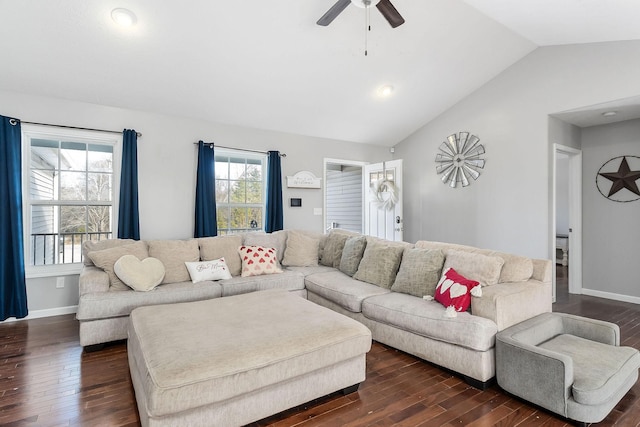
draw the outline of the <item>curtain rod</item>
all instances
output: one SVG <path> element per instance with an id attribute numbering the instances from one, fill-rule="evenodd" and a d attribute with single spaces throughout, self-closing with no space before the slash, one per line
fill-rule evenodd
<path id="1" fill-rule="evenodd" d="M 241 151 L 257 153 L 262 154 L 268 154 L 268 152 L 256 150 L 238 148 L 219 145 L 216 144 L 211 142 L 204 142 L 204 144 L 212 145 L 216 147 L 234 150 Z M 286 153 L 280 153 L 280 157 L 286 157 Z M 194 145 L 198 145 L 200 143 L 198 142 L 194 142 Z"/>
<path id="2" fill-rule="evenodd" d="M 64 125 L 59 125 L 44 123 L 25 121 L 15 119 L 11 119 L 14 120 L 19 121 L 24 124 L 40 125 L 45 126 L 64 128 L 69 129 L 84 130 L 102 132 L 109 133 L 122 134 L 122 131 L 117 131 L 100 129 L 81 127 L 72 126 Z M 136 131 L 137 137 L 142 137 L 142 133 Z"/>

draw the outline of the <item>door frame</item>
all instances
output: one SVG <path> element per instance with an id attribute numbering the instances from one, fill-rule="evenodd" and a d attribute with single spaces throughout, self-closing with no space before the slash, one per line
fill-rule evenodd
<path id="1" fill-rule="evenodd" d="M 550 237 L 551 251 L 553 263 L 552 275 L 553 279 L 553 301 L 556 301 L 556 270 L 555 266 L 556 252 L 556 194 L 557 162 L 559 153 L 568 156 L 569 172 L 569 224 L 570 228 L 569 239 L 569 276 L 568 289 L 570 294 L 582 294 L 582 151 L 575 148 L 554 143 L 553 148 L 552 177 L 552 233 Z"/>
<path id="2" fill-rule="evenodd" d="M 367 162 L 330 158 L 323 158 L 323 181 L 326 185 L 323 185 L 323 211 L 322 215 L 323 227 L 323 233 L 328 233 L 327 224 L 327 213 L 326 215 L 327 207 L 327 164 L 338 164 L 344 166 L 355 166 L 361 168 L 361 182 L 363 182 L 364 172 L 364 166 L 368 164 Z M 361 221 L 362 226 L 361 229 L 361 233 L 364 226 L 364 209 L 362 209 L 361 216 L 362 216 Z M 364 204 L 364 186 L 361 190 L 363 201 Z"/>

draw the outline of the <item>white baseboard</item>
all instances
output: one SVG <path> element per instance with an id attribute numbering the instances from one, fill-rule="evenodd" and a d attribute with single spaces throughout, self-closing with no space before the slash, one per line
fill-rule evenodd
<path id="1" fill-rule="evenodd" d="M 583 288 L 582 290 L 582 294 L 597 297 L 613 300 L 632 303 L 636 304 L 640 304 L 640 297 L 638 297 L 601 291 Z"/>
<path id="2" fill-rule="evenodd" d="M 24 318 L 20 319 L 13 318 L 6 319 L 5 322 L 9 322 L 32 319 L 48 317 L 69 314 L 76 314 L 78 305 L 74 305 L 76 306 L 60 307 L 50 309 L 36 310 L 30 310 L 28 315 Z"/>

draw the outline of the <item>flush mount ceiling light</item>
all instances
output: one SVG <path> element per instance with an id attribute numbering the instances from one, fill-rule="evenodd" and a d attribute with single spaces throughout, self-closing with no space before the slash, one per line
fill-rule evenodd
<path id="1" fill-rule="evenodd" d="M 390 97 L 393 93 L 395 88 L 391 85 L 386 84 L 388 85 L 384 85 L 380 86 L 377 90 L 377 93 L 379 97 L 384 98 Z"/>
<path id="2" fill-rule="evenodd" d="M 617 111 L 607 111 L 602 113 L 602 116 L 607 117 L 612 117 L 616 115 L 617 115 Z"/>
<path id="3" fill-rule="evenodd" d="M 114 22 L 123 27 L 130 27 L 136 24 L 137 19 L 135 14 L 129 10 L 124 8 L 117 8 L 112 10 L 111 15 Z"/>

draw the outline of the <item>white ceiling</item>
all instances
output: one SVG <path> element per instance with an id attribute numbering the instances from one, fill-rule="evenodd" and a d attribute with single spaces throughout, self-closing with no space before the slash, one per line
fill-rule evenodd
<path id="1" fill-rule="evenodd" d="M 536 48 L 545 45 L 640 39 L 640 26 L 630 21 L 640 15 L 640 0 L 391 0 L 407 23 L 393 30 L 376 9 L 371 10 L 371 30 L 368 34 L 368 54 L 365 58 L 365 10 L 350 6 L 327 28 L 314 24 L 336 0 L 281 0 L 257 1 L 190 0 L 183 2 L 128 0 L 25 0 L 0 2 L 0 89 L 207 120 L 229 124 L 342 140 L 393 146 Z M 137 14 L 137 25 L 132 29 L 117 28 L 109 17 L 115 7 L 125 7 Z M 395 87 L 392 97 L 379 99 L 376 89 L 386 83 Z"/>

